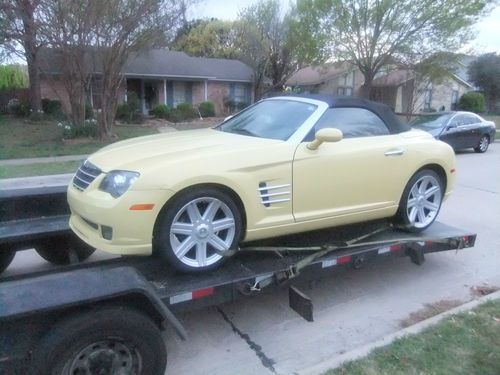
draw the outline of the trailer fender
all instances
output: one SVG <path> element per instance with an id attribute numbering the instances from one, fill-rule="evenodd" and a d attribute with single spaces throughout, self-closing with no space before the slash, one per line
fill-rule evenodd
<path id="1" fill-rule="evenodd" d="M 0 290 L 0 323 L 10 321 L 40 316 L 45 314 L 77 308 L 91 307 L 104 303 L 112 303 L 116 301 L 127 301 L 134 300 L 140 302 L 139 306 L 144 310 L 154 314 L 153 318 L 161 323 L 161 329 L 165 323 L 171 324 L 179 336 L 184 340 L 188 337 L 185 330 L 180 322 L 156 294 L 153 287 L 136 269 L 126 266 L 112 268 L 99 267 L 48 274 L 24 279 L 23 278 L 2 282 Z"/>

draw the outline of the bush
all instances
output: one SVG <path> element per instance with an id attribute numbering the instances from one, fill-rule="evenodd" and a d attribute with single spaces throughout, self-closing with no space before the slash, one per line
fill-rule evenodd
<path id="1" fill-rule="evenodd" d="M 29 101 L 25 99 L 11 99 L 8 103 L 7 107 L 8 113 L 9 113 L 17 117 L 26 117 L 30 115 L 31 111 L 31 109 Z"/>
<path id="2" fill-rule="evenodd" d="M 45 120 L 46 117 L 43 111 L 34 111 L 36 112 L 31 112 L 29 116 L 28 117 L 29 121 L 34 122 L 39 122 Z"/>
<path id="3" fill-rule="evenodd" d="M 129 123 L 142 123 L 143 117 L 141 111 L 141 104 L 139 99 L 136 93 L 130 92 L 127 96 L 127 102 L 118 105 L 116 113 L 116 119 Z"/>
<path id="4" fill-rule="evenodd" d="M 197 110 L 193 108 L 192 104 L 188 103 L 181 103 L 177 105 L 176 109 L 180 112 L 182 113 L 183 119 L 184 120 L 192 119 L 198 117 L 198 115 Z"/>
<path id="5" fill-rule="evenodd" d="M 64 139 L 72 139 L 82 137 L 90 137 L 94 138 L 97 137 L 98 133 L 97 120 L 93 119 L 87 119 L 82 126 L 76 126 L 68 122 L 59 122 L 58 127 L 62 129 L 62 135 Z"/>
<path id="6" fill-rule="evenodd" d="M 56 115 L 61 113 L 62 109 L 62 105 L 60 101 L 58 100 L 54 100 L 47 98 L 43 98 L 41 103 L 43 112 L 48 115 Z"/>
<path id="7" fill-rule="evenodd" d="M 168 118 L 170 121 L 175 123 L 184 121 L 185 119 L 183 114 L 179 109 L 175 108 L 171 110 Z"/>
<path id="8" fill-rule="evenodd" d="M 118 119 L 124 121 L 129 121 L 131 116 L 131 111 L 129 106 L 128 103 L 122 103 L 117 106 L 116 117 Z"/>
<path id="9" fill-rule="evenodd" d="M 94 112 L 92 106 L 91 107 L 90 103 L 86 103 L 85 106 L 85 118 L 86 120 L 95 118 L 94 117 Z"/>
<path id="10" fill-rule="evenodd" d="M 458 105 L 460 109 L 477 113 L 481 113 L 485 111 L 485 99 L 483 94 L 476 92 L 469 92 L 462 95 L 459 101 Z"/>
<path id="11" fill-rule="evenodd" d="M 215 116 L 215 108 L 214 103 L 209 101 L 206 101 L 199 104 L 199 111 L 201 116 L 204 117 L 211 117 Z"/>
<path id="12" fill-rule="evenodd" d="M 169 117 L 170 113 L 171 112 L 169 107 L 168 106 L 164 104 L 160 104 L 160 105 L 155 106 L 152 111 L 153 115 L 159 118 L 166 119 Z"/>

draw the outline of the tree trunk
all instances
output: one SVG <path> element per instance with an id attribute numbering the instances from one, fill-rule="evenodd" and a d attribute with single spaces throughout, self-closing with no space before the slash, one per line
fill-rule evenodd
<path id="1" fill-rule="evenodd" d="M 27 62 L 28 70 L 29 81 L 30 105 L 31 109 L 36 112 L 41 110 L 41 99 L 40 76 L 39 63 L 36 50 L 33 46 L 29 46 L 25 45 L 25 54 Z"/>
<path id="2" fill-rule="evenodd" d="M 371 72 L 365 72 L 364 74 L 363 72 L 364 79 L 364 83 L 361 87 L 360 90 L 360 96 L 366 99 L 372 99 L 372 84 L 374 77 L 373 73 Z"/>

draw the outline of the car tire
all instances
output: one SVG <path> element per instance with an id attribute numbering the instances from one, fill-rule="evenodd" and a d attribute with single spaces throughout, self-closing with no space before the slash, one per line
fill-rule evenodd
<path id="1" fill-rule="evenodd" d="M 10 250 L 2 246 L 0 246 L 0 273 L 2 272 L 10 265 L 13 260 L 15 256 L 16 251 L 14 250 Z"/>
<path id="2" fill-rule="evenodd" d="M 96 249 L 88 245 L 78 238 L 73 235 L 69 236 L 57 237 L 46 239 L 36 244 L 35 247 L 36 252 L 45 260 L 56 265 L 66 265 L 81 262 L 89 258 L 94 253 Z"/>
<path id="3" fill-rule="evenodd" d="M 490 141 L 488 136 L 487 135 L 483 135 L 480 139 L 477 146 L 473 150 L 477 153 L 482 153 L 486 152 L 489 146 Z"/>
<path id="4" fill-rule="evenodd" d="M 195 273 L 216 269 L 224 263 L 228 257 L 223 255 L 225 252 L 236 248 L 240 240 L 242 228 L 242 220 L 241 213 L 237 205 L 229 195 L 216 188 L 208 187 L 208 188 L 189 190 L 174 198 L 163 210 L 156 229 L 153 252 L 165 260 L 177 270 L 182 272 Z"/>
<path id="5" fill-rule="evenodd" d="M 104 307 L 99 310 L 92 310 L 84 313 L 80 312 L 54 325 L 36 345 L 33 349 L 33 363 L 30 367 L 34 374 L 60 375 L 81 374 L 102 374 L 127 373 L 141 375 L 149 375 L 164 374 L 167 360 L 165 344 L 159 329 L 149 317 L 142 313 L 127 308 L 111 307 Z"/>
<path id="6" fill-rule="evenodd" d="M 444 185 L 442 179 L 433 170 L 425 169 L 414 174 L 405 187 L 396 216 L 396 222 L 406 230 L 412 232 L 421 232 L 433 223 L 439 212 L 444 194 Z"/>

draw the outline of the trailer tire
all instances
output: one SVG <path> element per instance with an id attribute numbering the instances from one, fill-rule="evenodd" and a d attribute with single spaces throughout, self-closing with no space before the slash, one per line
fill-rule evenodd
<path id="1" fill-rule="evenodd" d="M 86 244 L 78 238 L 71 236 L 72 237 L 52 238 L 44 240 L 35 245 L 36 252 L 45 260 L 56 265 L 66 265 L 81 262 L 87 259 L 94 253 L 96 249 Z"/>
<path id="2" fill-rule="evenodd" d="M 161 375 L 165 373 L 167 358 L 165 344 L 159 329 L 150 318 L 140 312 L 131 309 L 115 307 L 106 307 L 99 310 L 92 310 L 82 314 L 73 315 L 69 318 L 57 323 L 36 345 L 33 351 L 33 357 L 32 374 L 63 375 L 68 375 L 76 373 L 95 374 L 115 374 L 118 369 L 128 374 L 141 375 Z"/>
<path id="3" fill-rule="evenodd" d="M 16 253 L 15 250 L 10 250 L 1 246 L 0 247 L 0 273 L 4 271 L 10 264 L 14 258 Z"/>

